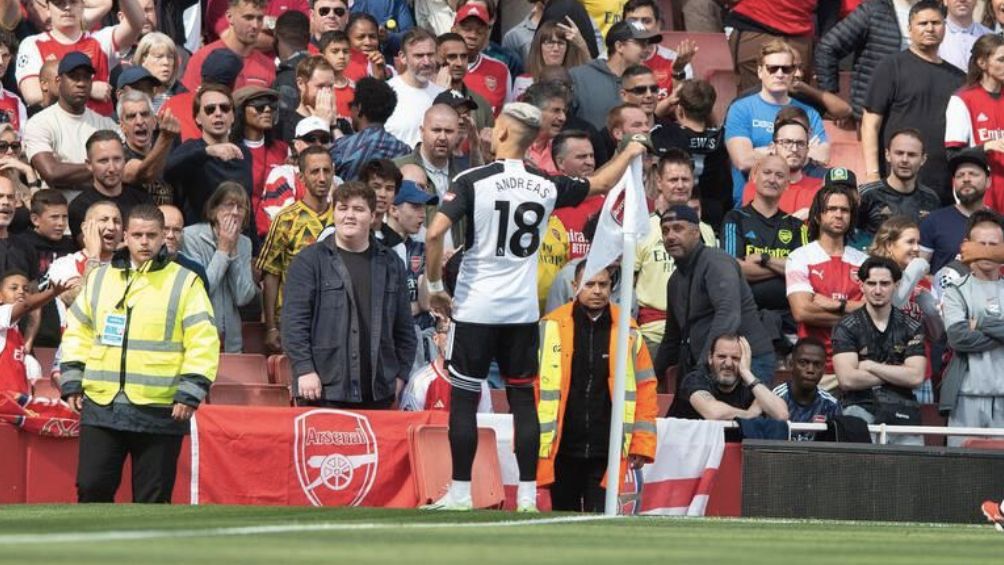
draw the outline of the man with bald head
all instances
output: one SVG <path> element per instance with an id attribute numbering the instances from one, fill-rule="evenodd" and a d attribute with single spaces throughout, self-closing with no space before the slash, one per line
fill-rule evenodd
<path id="1" fill-rule="evenodd" d="M 579 205 L 587 196 L 607 193 L 622 176 L 633 159 L 645 153 L 645 145 L 633 140 L 609 164 L 585 179 L 560 176 L 547 177 L 524 165 L 523 158 L 542 125 L 541 111 L 533 105 L 518 102 L 504 105 L 491 132 L 491 151 L 496 160 L 484 166 L 472 168 L 456 176 L 426 234 L 426 265 L 430 304 L 435 312 L 452 320 L 448 365 L 451 383 L 449 439 L 451 446 L 453 481 L 445 496 L 428 507 L 432 509 L 471 510 L 471 471 L 478 444 L 476 414 L 482 384 L 493 360 L 497 362 L 505 383 L 514 425 L 514 444 L 520 477 L 516 499 L 518 511 L 536 511 L 536 473 L 541 431 L 537 417 L 534 384 L 538 370 L 539 308 L 537 298 L 537 266 L 541 232 L 554 208 Z M 445 237 L 454 223 L 464 218 L 472 222 L 466 228 L 465 251 L 452 298 L 446 293 L 443 281 L 443 260 Z"/>
<path id="2" fill-rule="evenodd" d="M 450 179 L 454 178 L 461 170 L 453 156 L 460 139 L 460 119 L 457 111 L 447 104 L 438 103 L 433 105 L 426 111 L 419 129 L 421 141 L 416 145 L 414 151 L 410 154 L 394 159 L 394 163 L 399 167 L 409 164 L 419 165 L 425 172 L 429 181 L 429 193 L 441 198 L 445 195 L 449 187 Z"/>
<path id="3" fill-rule="evenodd" d="M 205 270 L 205 266 L 179 251 L 183 246 L 183 238 L 184 218 L 180 209 L 172 205 L 161 205 L 157 207 L 164 214 L 164 248 L 168 257 L 181 266 L 190 270 L 200 277 L 207 291 L 211 291 Z"/>
<path id="4" fill-rule="evenodd" d="M 782 155 L 771 154 L 761 158 L 752 171 L 751 178 L 755 186 L 755 193 L 752 202 L 739 209 L 730 210 L 724 217 L 722 231 L 722 247 L 738 261 L 743 275 L 749 284 L 758 308 L 777 312 L 782 318 L 784 333 L 793 334 L 797 329 L 786 297 L 785 268 L 787 257 L 794 250 L 808 243 L 807 231 L 801 220 L 780 210 L 779 204 L 781 197 L 789 185 L 790 165 Z"/>

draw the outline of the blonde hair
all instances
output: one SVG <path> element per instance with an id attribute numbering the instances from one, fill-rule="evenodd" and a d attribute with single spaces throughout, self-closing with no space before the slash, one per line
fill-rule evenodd
<path id="1" fill-rule="evenodd" d="M 918 223 L 910 217 L 904 216 L 893 216 L 884 221 L 876 232 L 869 250 L 869 254 L 876 256 L 890 258 L 889 248 L 901 237 L 906 230 L 911 229 L 919 229 Z"/>
<path id="2" fill-rule="evenodd" d="M 794 64 L 798 56 L 796 54 L 794 49 L 786 42 L 780 39 L 775 39 L 765 43 L 761 46 L 760 53 L 758 60 L 758 65 L 763 65 L 766 57 L 778 53 L 785 53 L 790 55 L 792 59 L 792 64 Z"/>
<path id="3" fill-rule="evenodd" d="M 155 47 L 166 47 L 174 62 L 172 74 L 168 81 L 162 86 L 169 88 L 174 85 L 178 78 L 180 69 L 178 58 L 177 47 L 173 40 L 165 34 L 160 32 L 152 32 L 145 35 L 138 43 L 133 59 L 135 65 L 142 66 L 143 62 Z"/>

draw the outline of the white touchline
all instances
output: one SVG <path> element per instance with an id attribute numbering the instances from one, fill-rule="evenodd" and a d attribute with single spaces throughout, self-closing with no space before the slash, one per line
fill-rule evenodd
<path id="1" fill-rule="evenodd" d="M 439 522 L 421 523 L 379 522 L 354 523 L 336 522 L 300 523 L 202 529 L 154 530 L 126 530 L 33 534 L 18 534 L 0 535 L 0 545 L 23 545 L 53 543 L 71 543 L 207 537 L 241 536 L 266 534 L 387 529 L 415 529 L 513 527 L 608 520 L 621 518 L 601 515 L 567 516 L 549 518 L 484 522 L 450 523 Z"/>

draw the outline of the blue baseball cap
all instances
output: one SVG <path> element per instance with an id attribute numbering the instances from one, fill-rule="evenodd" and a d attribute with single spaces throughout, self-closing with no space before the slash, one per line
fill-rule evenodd
<path id="1" fill-rule="evenodd" d="M 90 58 L 80 51 L 72 51 L 64 56 L 58 65 L 57 72 L 60 76 L 66 74 L 78 68 L 85 67 L 90 70 L 92 74 L 96 72 Z"/>
<path id="2" fill-rule="evenodd" d="M 404 180 L 394 200 L 394 205 L 399 205 L 407 203 L 426 205 L 434 205 L 438 204 L 439 200 L 437 196 L 427 193 L 414 181 Z"/>
<path id="3" fill-rule="evenodd" d="M 212 51 L 206 58 L 203 63 L 200 73 L 203 82 L 211 82 L 225 85 L 232 88 L 243 68 L 243 60 L 235 53 L 228 48 L 222 47 Z"/>
<path id="4" fill-rule="evenodd" d="M 124 69 L 119 75 L 116 84 L 116 89 L 122 89 L 145 80 L 151 81 L 156 86 L 161 85 L 161 81 L 155 77 L 145 68 L 141 66 L 131 66 Z"/>

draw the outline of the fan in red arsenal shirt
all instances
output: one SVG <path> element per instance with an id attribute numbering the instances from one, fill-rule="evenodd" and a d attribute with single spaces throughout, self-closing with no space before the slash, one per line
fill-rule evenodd
<path id="1" fill-rule="evenodd" d="M 473 2 L 464 5 L 458 10 L 452 31 L 462 36 L 471 55 L 471 61 L 464 81 L 468 88 L 485 98 L 489 103 L 495 116 L 498 116 L 502 106 L 509 97 L 511 78 L 507 66 L 502 62 L 486 55 L 482 51 L 487 44 L 491 24 L 487 8 L 482 4 Z"/>
<path id="2" fill-rule="evenodd" d="M 264 12 L 267 0 L 231 0 L 227 13 L 227 18 L 230 25 L 221 35 L 220 39 L 202 47 L 190 59 L 181 83 L 192 92 L 200 86 L 201 69 L 206 58 L 215 50 L 222 47 L 228 48 L 243 59 L 243 67 L 233 87 L 238 89 L 249 84 L 270 87 L 275 79 L 275 64 L 273 60 L 260 51 L 255 49 L 256 43 L 263 28 Z"/>

